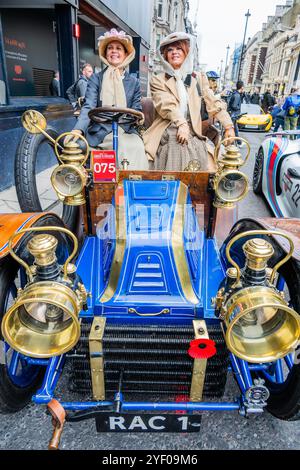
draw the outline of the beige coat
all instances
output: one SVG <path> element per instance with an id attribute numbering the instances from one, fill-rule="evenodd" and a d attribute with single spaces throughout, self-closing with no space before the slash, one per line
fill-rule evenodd
<path id="1" fill-rule="evenodd" d="M 150 128 L 145 132 L 143 136 L 146 152 L 150 160 L 154 159 L 163 134 L 167 127 L 173 122 L 177 126 L 187 121 L 180 112 L 179 103 L 179 99 L 176 85 L 176 81 L 174 77 L 168 78 L 164 72 L 156 76 L 153 76 L 150 85 L 153 100 L 156 111 L 156 116 L 154 121 Z M 195 133 L 198 137 L 202 137 L 201 104 L 202 100 L 197 89 L 197 80 L 199 80 L 202 96 L 205 101 L 207 111 L 210 117 L 214 117 L 225 127 L 232 125 L 231 119 L 226 110 L 226 104 L 221 99 L 216 98 L 209 86 L 208 79 L 204 73 L 197 73 L 197 77 L 192 77 L 191 85 L 188 89 L 188 95 L 189 109 L 192 126 Z"/>

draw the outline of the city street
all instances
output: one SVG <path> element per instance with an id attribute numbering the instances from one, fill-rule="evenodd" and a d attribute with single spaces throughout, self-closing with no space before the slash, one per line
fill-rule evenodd
<path id="1" fill-rule="evenodd" d="M 138 433 L 115 434 L 111 433 L 96 434 L 94 419 L 77 423 L 67 423 L 62 436 L 60 448 L 64 449 L 133 450 L 163 450 L 238 449 L 300 449 L 300 431 L 298 422 L 286 422 L 277 420 L 266 412 L 260 416 L 252 416 L 247 420 L 235 412 L 204 412 L 200 433 L 182 434 L 172 434 L 160 433 L 156 434 Z M 0 449 L 46 449 L 52 432 L 51 419 L 45 412 L 42 406 L 31 404 L 15 415 L 1 415 L 1 432 Z M 250 190 L 248 197 L 239 205 L 239 217 L 250 216 L 269 216 L 270 212 L 264 200 L 258 197 Z M 251 156 L 244 170 L 247 174 L 252 186 L 252 176 L 255 153 L 265 134 L 253 134 L 249 133 L 241 135 L 249 140 L 252 149 Z M 238 396 L 238 389 L 231 375 L 227 383 L 225 400 L 232 400 Z M 66 376 L 59 385 L 59 394 L 65 394 L 68 386 Z"/>

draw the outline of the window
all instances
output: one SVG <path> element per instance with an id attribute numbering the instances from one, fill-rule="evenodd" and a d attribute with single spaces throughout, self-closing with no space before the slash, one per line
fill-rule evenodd
<path id="1" fill-rule="evenodd" d="M 158 0 L 157 7 L 157 14 L 159 18 L 163 18 L 163 0 Z"/>
<path id="2" fill-rule="evenodd" d="M 285 65 L 285 69 L 284 76 L 287 76 L 289 71 L 290 61 L 287 61 Z"/>

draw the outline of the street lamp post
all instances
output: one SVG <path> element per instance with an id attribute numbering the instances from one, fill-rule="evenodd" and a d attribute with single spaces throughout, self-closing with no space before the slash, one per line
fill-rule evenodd
<path id="1" fill-rule="evenodd" d="M 219 85 L 221 88 L 222 78 L 223 66 L 223 62 L 224 62 L 222 58 L 221 62 L 220 73 Z"/>
<path id="2" fill-rule="evenodd" d="M 251 15 L 249 10 L 248 8 L 248 12 L 245 14 L 246 18 L 246 22 L 245 26 L 243 42 L 242 47 L 240 60 L 239 64 L 238 77 L 238 82 L 240 79 L 241 67 L 243 59 L 245 43 L 246 36 L 248 23 L 248 20 Z"/>
<path id="3" fill-rule="evenodd" d="M 225 66 L 224 75 L 224 85 L 225 87 L 226 77 L 226 71 L 228 63 L 228 59 L 230 47 L 229 44 L 226 49 L 227 49 L 226 58 Z"/>

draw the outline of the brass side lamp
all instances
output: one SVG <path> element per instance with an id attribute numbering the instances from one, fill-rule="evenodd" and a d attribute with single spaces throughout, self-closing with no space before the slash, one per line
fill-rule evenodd
<path id="1" fill-rule="evenodd" d="M 216 313 L 224 322 L 226 331 L 225 338 L 228 349 L 238 357 L 252 363 L 263 363 L 272 362 L 284 357 L 295 349 L 300 339 L 300 315 L 290 307 L 284 297 L 284 293 L 279 291 L 275 285 L 275 277 L 279 267 L 288 261 L 292 255 L 294 247 L 292 240 L 282 232 L 258 230 L 241 233 L 229 242 L 226 251 L 227 260 L 235 267 L 228 268 L 226 281 L 220 288 L 215 301 Z M 290 250 L 287 256 L 272 269 L 268 267 L 268 263 L 274 252 L 272 245 L 266 240 L 262 238 L 252 238 L 243 245 L 243 249 L 246 259 L 244 268 L 241 270 L 231 257 L 230 252 L 231 246 L 243 237 L 272 234 L 287 238 L 290 244 Z"/>
<path id="2" fill-rule="evenodd" d="M 88 178 L 88 174 L 83 165 L 84 165 L 89 155 L 89 146 L 86 140 L 83 136 L 76 135 L 76 139 L 72 140 L 65 144 L 62 152 L 60 154 L 58 145 L 60 140 L 68 136 L 75 137 L 73 133 L 64 133 L 58 137 L 55 143 L 55 152 L 61 164 L 55 168 L 51 176 L 51 183 L 59 198 L 65 205 L 77 206 L 85 204 L 86 202 L 84 191 Z M 86 148 L 85 155 L 81 149 L 78 140 L 82 140 Z"/>
<path id="3" fill-rule="evenodd" d="M 249 157 L 250 153 L 250 145 L 245 139 L 237 138 L 228 138 L 219 143 L 216 148 L 214 158 L 218 168 L 217 172 L 214 178 L 213 186 L 215 191 L 215 199 L 213 203 L 214 207 L 219 208 L 233 208 L 237 202 L 243 199 L 247 195 L 249 188 L 249 184 L 247 176 L 240 171 L 240 167 L 245 164 Z M 225 154 L 220 157 L 219 152 L 222 144 L 228 141 L 228 140 L 233 141 L 239 140 L 245 142 L 248 148 L 247 156 L 243 159 L 239 150 L 236 146 L 232 144 L 225 148 Z"/>
<path id="4" fill-rule="evenodd" d="M 2 333 L 5 340 L 13 349 L 27 356 L 37 358 L 47 358 L 63 354 L 73 348 L 80 338 L 80 326 L 78 318 L 80 311 L 86 306 L 87 293 L 76 272 L 76 267 L 70 262 L 76 254 L 78 247 L 77 238 L 67 229 L 59 227 L 37 227 L 22 230 L 13 234 L 9 241 L 9 250 L 12 257 L 18 261 L 26 270 L 28 281 L 24 288 L 18 290 L 18 294 L 14 303 L 5 314 L 2 323 Z M 39 233 L 31 238 L 27 245 L 28 250 L 34 257 L 34 263 L 31 267 L 23 260 L 16 255 L 12 248 L 12 242 L 17 234 L 31 231 L 36 232 L 55 231 L 65 233 L 71 237 L 74 243 L 74 249 L 63 266 L 59 265 L 55 252 L 58 242 L 56 237 L 43 233 Z"/>

